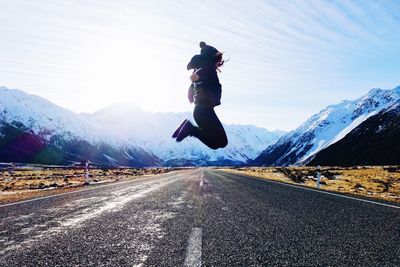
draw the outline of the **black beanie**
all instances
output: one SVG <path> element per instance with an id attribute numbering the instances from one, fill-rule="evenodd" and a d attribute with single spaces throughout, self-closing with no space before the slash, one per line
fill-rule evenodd
<path id="1" fill-rule="evenodd" d="M 215 48 L 209 45 L 208 45 L 203 41 L 201 41 L 199 45 L 201 49 L 201 55 L 208 57 L 214 57 L 219 51 Z"/>

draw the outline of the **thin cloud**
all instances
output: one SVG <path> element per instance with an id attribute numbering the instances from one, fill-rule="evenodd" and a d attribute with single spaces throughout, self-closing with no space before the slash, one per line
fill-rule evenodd
<path id="1" fill-rule="evenodd" d="M 127 97 L 124 93 L 132 91 L 136 88 L 115 88 L 102 87 L 102 80 L 109 69 L 115 76 L 129 79 L 129 70 L 118 70 L 119 66 L 103 66 L 101 75 L 92 70 L 100 65 L 106 65 L 105 58 L 111 59 L 112 64 L 134 67 L 133 52 L 142 52 L 149 78 L 161 72 L 168 80 L 162 88 L 175 98 L 159 102 L 159 110 L 181 111 L 187 108 L 185 93 L 188 82 L 185 66 L 191 56 L 199 51 L 197 43 L 203 39 L 223 51 L 230 60 L 223 69 L 221 76 L 224 104 L 220 109 L 227 121 L 236 123 L 253 124 L 270 128 L 292 129 L 296 127 L 311 114 L 330 102 L 361 95 L 367 91 L 369 87 L 393 87 L 400 83 L 398 76 L 400 66 L 392 61 L 400 56 L 398 44 L 400 40 L 400 5 L 398 1 L 225 1 L 76 1 L 27 1 L 0 1 L 0 37 L 0 81 L 5 86 L 24 89 L 48 98 L 60 105 L 78 111 L 92 111 Z M 154 94 L 161 90 L 160 86 L 154 84 Z M 243 113 L 240 117 L 234 116 L 238 111 Z M 112 78 L 106 81 L 112 87 Z M 90 96 L 90 102 L 81 96 Z M 123 86 L 122 81 L 114 83 Z M 124 59 L 124 53 L 130 54 Z"/>

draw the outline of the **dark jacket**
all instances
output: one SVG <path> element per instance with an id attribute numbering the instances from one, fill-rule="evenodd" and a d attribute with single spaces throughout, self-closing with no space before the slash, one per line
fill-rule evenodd
<path id="1" fill-rule="evenodd" d="M 199 81 L 193 82 L 189 88 L 188 96 L 190 102 L 194 102 L 195 105 L 210 107 L 214 107 L 221 104 L 220 102 L 222 89 L 218 78 L 217 71 L 213 62 L 207 57 L 207 58 L 201 55 L 195 55 L 189 63 L 187 69 L 194 69 L 199 77 Z"/>

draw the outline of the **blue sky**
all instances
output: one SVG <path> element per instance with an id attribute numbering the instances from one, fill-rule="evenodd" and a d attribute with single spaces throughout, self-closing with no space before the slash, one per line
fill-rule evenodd
<path id="1" fill-rule="evenodd" d="M 133 102 L 150 111 L 187 111 L 193 108 L 187 101 L 186 94 L 189 82 L 186 65 L 192 55 L 199 52 L 198 43 L 203 40 L 224 52 L 226 57 L 230 59 L 222 69 L 220 77 L 223 88 L 222 105 L 216 109 L 222 120 L 228 123 L 252 124 L 272 129 L 294 129 L 310 116 L 329 104 L 359 97 L 373 87 L 394 88 L 400 84 L 400 1 L 180 1 L 40 1 L 0 0 L 0 84 L 9 88 L 16 88 L 45 97 L 55 103 L 78 112 L 91 112 L 116 102 Z"/>

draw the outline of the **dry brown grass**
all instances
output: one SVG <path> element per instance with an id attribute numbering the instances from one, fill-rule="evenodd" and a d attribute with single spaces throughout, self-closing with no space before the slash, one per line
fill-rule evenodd
<path id="1" fill-rule="evenodd" d="M 400 166 L 380 166 L 378 167 L 352 167 L 348 168 L 334 167 L 322 167 L 320 172 L 321 174 L 321 189 L 329 191 L 348 193 L 396 202 L 400 202 Z M 309 187 L 316 187 L 316 167 L 244 167 L 242 168 L 225 168 L 226 171 L 237 173 L 242 173 L 261 178 L 296 184 L 300 184 Z"/>
<path id="2" fill-rule="evenodd" d="M 44 196 L 78 190 L 85 185 L 85 170 L 77 168 L 47 168 L 15 169 L 10 168 L 0 170 L 0 203 L 6 203 L 29 199 L 36 197 Z M 123 169 L 90 169 L 89 174 L 89 182 L 94 183 L 111 182 L 128 180 L 146 176 L 164 173 L 174 170 L 170 168 L 145 168 L 141 169 L 131 168 Z"/>

